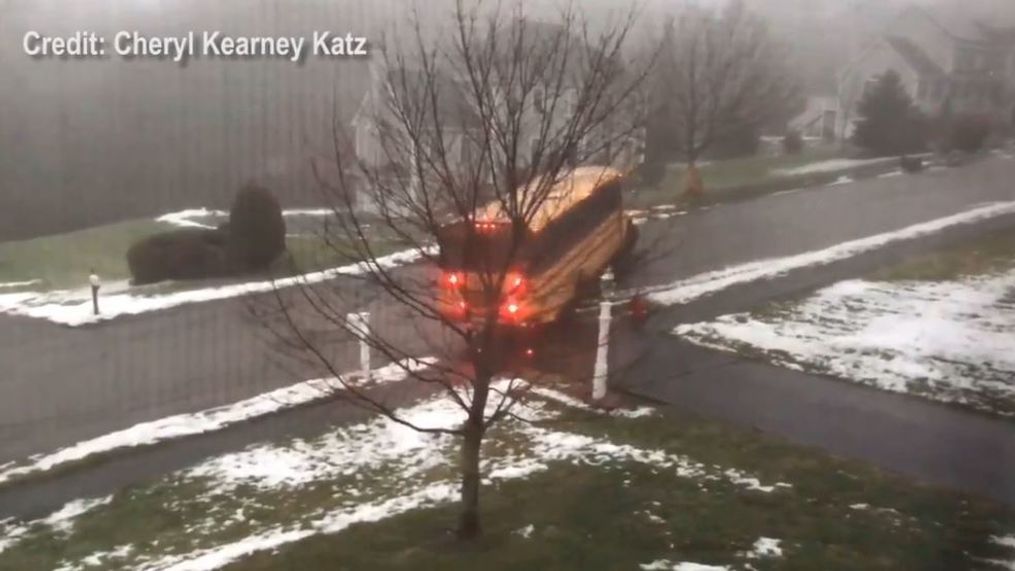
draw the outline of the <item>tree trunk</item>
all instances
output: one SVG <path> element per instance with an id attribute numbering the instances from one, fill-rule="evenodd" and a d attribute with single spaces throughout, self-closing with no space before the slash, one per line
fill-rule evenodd
<path id="1" fill-rule="evenodd" d="M 684 185 L 684 194 L 693 199 L 700 198 L 704 193 L 704 188 L 702 179 L 696 163 L 692 160 L 687 167 Z"/>
<path id="2" fill-rule="evenodd" d="M 458 529 L 458 537 L 462 540 L 470 540 L 479 536 L 481 532 L 479 509 L 480 471 L 480 451 L 482 440 L 482 425 L 469 419 L 461 448 L 461 511 Z"/>

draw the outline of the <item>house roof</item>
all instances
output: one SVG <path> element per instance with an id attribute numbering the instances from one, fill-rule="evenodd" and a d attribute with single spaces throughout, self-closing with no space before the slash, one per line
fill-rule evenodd
<path id="1" fill-rule="evenodd" d="M 944 75 L 945 71 L 922 49 L 909 39 L 897 36 L 887 36 L 885 39 L 886 43 L 915 71 L 921 75 Z"/>

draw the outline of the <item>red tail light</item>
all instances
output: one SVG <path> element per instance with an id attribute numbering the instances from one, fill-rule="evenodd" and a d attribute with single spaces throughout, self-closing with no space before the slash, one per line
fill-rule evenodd
<path id="1" fill-rule="evenodd" d="M 507 293 L 512 294 L 518 294 L 525 290 L 526 280 L 523 274 L 516 272 L 511 272 L 506 275 L 504 288 Z"/>
<path id="2" fill-rule="evenodd" d="M 525 305 L 523 305 L 519 300 L 509 298 L 500 308 L 500 318 L 508 322 L 519 324 L 523 323 L 526 319 L 528 311 Z"/>
<path id="3" fill-rule="evenodd" d="M 452 289 L 459 289 L 464 285 L 465 277 L 463 273 L 459 272 L 445 272 L 442 277 L 442 282 L 445 287 Z"/>

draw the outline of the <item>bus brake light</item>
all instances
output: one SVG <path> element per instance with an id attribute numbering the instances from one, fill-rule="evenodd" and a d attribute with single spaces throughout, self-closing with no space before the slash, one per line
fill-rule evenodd
<path id="1" fill-rule="evenodd" d="M 523 275 L 517 272 L 512 272 L 507 274 L 505 281 L 505 287 L 507 292 L 517 294 L 524 288 L 526 281 Z"/>
<path id="2" fill-rule="evenodd" d="M 444 274 L 443 279 L 445 286 L 452 289 L 456 289 L 462 287 L 464 284 L 465 279 L 463 274 L 456 272 L 449 272 Z"/>

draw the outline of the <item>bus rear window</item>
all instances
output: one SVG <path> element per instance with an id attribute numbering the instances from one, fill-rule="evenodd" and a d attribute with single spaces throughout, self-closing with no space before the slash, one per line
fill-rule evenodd
<path id="1" fill-rule="evenodd" d="M 510 262 L 516 262 L 522 259 L 524 252 L 524 246 L 527 241 L 527 234 L 519 239 L 517 244 L 513 244 L 516 240 L 512 234 L 512 227 L 510 223 L 476 221 L 470 230 L 468 222 L 463 221 L 443 226 L 440 230 L 438 238 L 440 249 L 440 265 L 445 268 L 451 268 L 474 272 L 497 271 L 501 270 Z"/>

